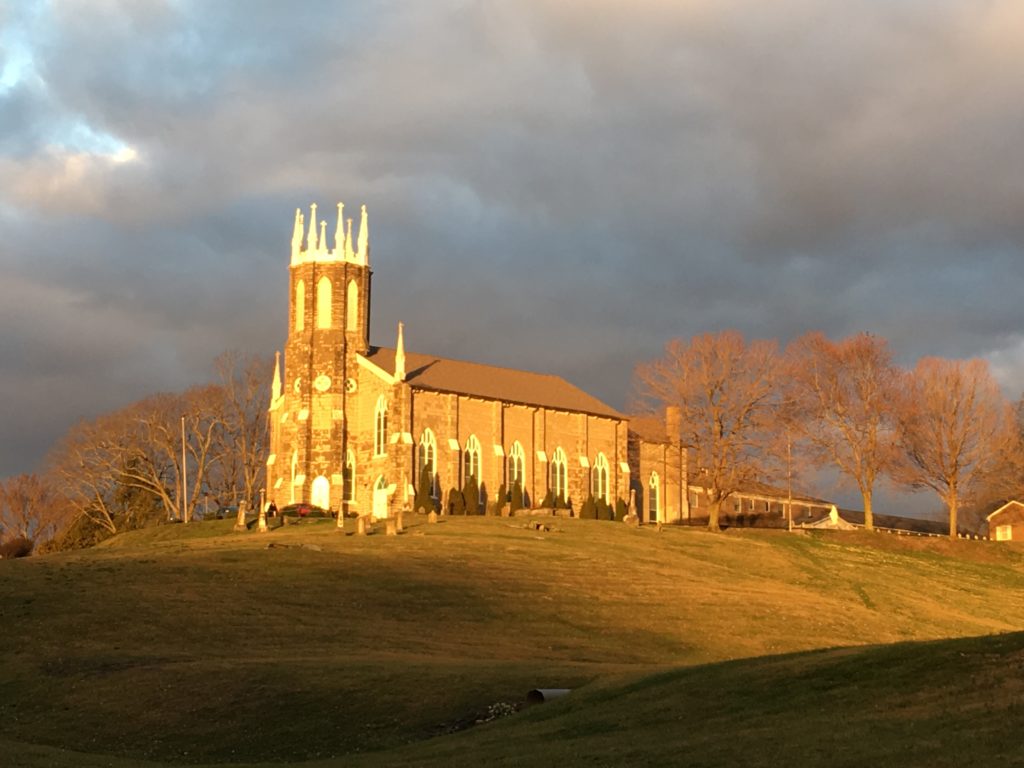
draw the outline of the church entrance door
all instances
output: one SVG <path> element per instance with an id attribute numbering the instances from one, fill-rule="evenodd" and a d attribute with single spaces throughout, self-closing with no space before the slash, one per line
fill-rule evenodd
<path id="1" fill-rule="evenodd" d="M 376 481 L 373 488 L 373 501 L 372 514 L 375 519 L 385 519 L 388 515 L 388 501 L 389 489 L 385 479 L 382 474 Z"/>
<path id="2" fill-rule="evenodd" d="M 330 483 L 326 476 L 320 475 L 312 482 L 310 503 L 321 508 L 326 509 L 330 509 Z"/>

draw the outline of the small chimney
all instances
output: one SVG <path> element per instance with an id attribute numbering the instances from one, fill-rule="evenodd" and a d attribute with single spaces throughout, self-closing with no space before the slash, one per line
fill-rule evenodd
<path id="1" fill-rule="evenodd" d="M 666 434 L 670 442 L 675 445 L 680 443 L 681 437 L 681 412 L 679 406 L 667 406 L 665 413 Z"/>

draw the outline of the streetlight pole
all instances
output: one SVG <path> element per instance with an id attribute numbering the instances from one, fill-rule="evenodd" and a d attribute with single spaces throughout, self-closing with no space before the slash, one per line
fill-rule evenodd
<path id="1" fill-rule="evenodd" d="M 791 533 L 793 529 L 792 506 L 792 478 L 791 433 L 787 428 L 787 492 L 788 496 L 787 505 L 787 528 Z"/>
<path id="2" fill-rule="evenodd" d="M 181 433 L 182 455 L 182 521 L 188 523 L 187 506 L 188 491 L 187 478 L 186 447 L 185 438 L 185 416 L 181 415 Z"/>

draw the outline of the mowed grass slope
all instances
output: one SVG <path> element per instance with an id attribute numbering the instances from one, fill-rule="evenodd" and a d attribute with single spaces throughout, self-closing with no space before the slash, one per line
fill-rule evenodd
<path id="1" fill-rule="evenodd" d="M 663 761 L 667 755 L 642 747 L 653 737 L 668 750 L 690 750 L 708 765 L 734 758 L 743 734 L 789 733 L 787 721 L 834 723 L 839 733 L 853 732 L 841 705 L 880 701 L 879 720 L 902 689 L 954 714 L 966 679 L 948 659 L 975 659 L 976 678 L 1020 669 L 1020 639 L 996 637 L 992 650 L 959 656 L 946 646 L 909 646 L 719 664 L 715 662 L 834 647 L 993 634 L 1024 629 L 1024 554 L 1019 547 L 859 534 L 790 535 L 767 530 L 714 535 L 688 529 L 636 530 L 608 522 L 557 520 L 555 533 L 536 533 L 516 519 L 460 518 L 429 526 L 417 518 L 402 537 L 339 535 L 330 523 L 306 523 L 267 534 L 233 534 L 229 522 L 164 527 L 116 538 L 96 550 L 0 563 L 0 750 L 26 765 L 91 765 L 96 765 L 253 763 L 329 759 L 325 764 L 372 763 L 534 762 L 550 754 L 565 762 Z M 580 688 L 568 699 L 449 736 L 497 702 L 516 702 L 537 686 Z M 931 653 L 944 660 L 920 663 L 915 685 L 893 688 L 906 665 Z M 929 688 L 928 670 L 944 671 Z"/>

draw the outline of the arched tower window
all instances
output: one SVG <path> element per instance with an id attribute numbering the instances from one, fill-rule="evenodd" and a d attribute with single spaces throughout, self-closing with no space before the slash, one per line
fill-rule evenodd
<path id="1" fill-rule="evenodd" d="M 356 473 L 356 461 L 355 452 L 351 449 L 347 449 L 343 474 L 344 497 L 347 502 L 354 502 L 356 499 L 355 487 Z"/>
<path id="2" fill-rule="evenodd" d="M 475 435 L 471 435 L 467 442 L 464 454 L 464 477 L 468 479 L 471 475 L 479 481 L 481 478 L 481 448 L 480 443 Z"/>
<path id="3" fill-rule="evenodd" d="M 382 394 L 378 399 L 375 411 L 375 426 L 374 453 L 379 456 L 386 454 L 387 428 L 387 398 Z"/>
<path id="4" fill-rule="evenodd" d="M 332 285 L 329 277 L 323 276 L 318 280 L 317 287 L 316 306 L 317 316 L 316 327 L 319 329 L 327 329 L 331 328 L 332 322 Z"/>
<path id="5" fill-rule="evenodd" d="M 522 490 L 525 485 L 525 456 L 523 448 L 520 442 L 516 441 L 513 445 L 509 452 L 508 459 L 508 482 L 510 490 L 517 482 Z"/>
<path id="6" fill-rule="evenodd" d="M 549 488 L 553 493 L 556 500 L 560 498 L 564 500 L 568 499 L 567 476 L 567 465 L 566 454 L 562 448 L 558 447 L 554 453 L 550 465 L 550 471 Z"/>
<path id="7" fill-rule="evenodd" d="M 304 330 L 305 309 L 305 285 L 302 279 L 297 281 L 295 289 L 295 330 L 300 331 Z"/>
<path id="8" fill-rule="evenodd" d="M 648 522 L 657 522 L 660 518 L 660 479 L 657 472 L 652 472 L 649 481 L 648 504 Z"/>
<path id="9" fill-rule="evenodd" d="M 358 285 L 354 279 L 349 281 L 347 288 L 346 309 L 346 331 L 356 331 L 358 328 L 359 304 L 359 294 Z"/>
<path id="10" fill-rule="evenodd" d="M 424 469 L 428 469 L 430 480 L 430 490 L 432 496 L 436 496 L 436 479 L 437 467 L 436 463 L 437 457 L 436 439 L 434 433 L 429 428 L 424 430 L 420 438 L 419 447 L 417 478 L 417 483 L 420 482 Z"/>
<path id="11" fill-rule="evenodd" d="M 603 453 L 599 453 L 595 462 L 593 469 L 593 494 L 596 499 L 602 499 L 607 502 L 609 495 L 609 467 L 607 459 Z"/>

